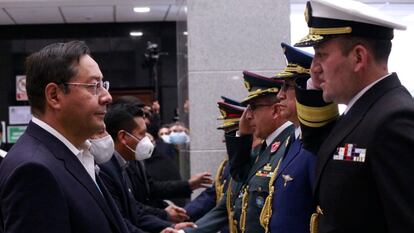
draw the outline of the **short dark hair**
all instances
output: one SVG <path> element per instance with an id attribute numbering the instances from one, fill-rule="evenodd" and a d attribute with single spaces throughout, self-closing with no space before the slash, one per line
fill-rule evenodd
<path id="1" fill-rule="evenodd" d="M 86 44 L 82 41 L 72 41 L 65 43 L 55 43 L 45 47 L 39 51 L 32 54 L 26 58 L 26 88 L 29 101 L 33 113 L 44 113 L 45 109 L 45 98 L 44 91 L 46 86 L 50 83 L 55 83 L 59 85 L 63 84 L 67 82 L 77 75 L 79 62 L 81 57 L 85 55 L 90 55 L 90 51 Z"/>
<path id="2" fill-rule="evenodd" d="M 345 36 L 341 36 L 342 40 L 342 45 L 341 50 L 343 55 L 348 55 L 351 50 L 357 45 L 362 45 L 368 49 L 373 55 L 374 59 L 377 63 L 383 62 L 387 62 L 391 51 L 392 45 L 392 44 L 391 40 L 378 39 L 363 37 L 344 35 Z"/>
<path id="3" fill-rule="evenodd" d="M 133 118 L 138 117 L 144 117 L 143 110 L 137 107 L 125 106 L 116 106 L 111 108 L 110 108 L 105 116 L 104 120 L 106 127 L 107 132 L 110 134 L 114 141 L 118 140 L 117 139 L 117 135 L 120 130 L 124 130 L 130 133 L 138 126 Z"/>

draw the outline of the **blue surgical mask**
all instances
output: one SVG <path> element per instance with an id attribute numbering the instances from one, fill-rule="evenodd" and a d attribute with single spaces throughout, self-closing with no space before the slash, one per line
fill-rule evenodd
<path id="1" fill-rule="evenodd" d="M 173 132 L 169 135 L 170 141 L 171 143 L 177 145 L 181 145 L 189 142 L 189 138 L 187 134 L 184 132 Z"/>

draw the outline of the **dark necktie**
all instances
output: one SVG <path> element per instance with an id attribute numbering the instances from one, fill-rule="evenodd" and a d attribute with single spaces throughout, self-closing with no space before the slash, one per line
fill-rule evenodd
<path id="1" fill-rule="evenodd" d="M 261 146 L 259 155 L 262 155 L 266 149 L 267 147 L 266 141 L 264 140 Z"/>

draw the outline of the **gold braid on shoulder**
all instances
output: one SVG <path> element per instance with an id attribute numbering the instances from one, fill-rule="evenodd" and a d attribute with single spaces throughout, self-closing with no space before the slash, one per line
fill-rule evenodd
<path id="1" fill-rule="evenodd" d="M 240 219 L 240 225 L 241 233 L 244 233 L 246 229 L 246 220 L 247 216 L 248 200 L 248 190 L 249 186 L 248 186 L 244 188 L 243 192 L 242 203 L 242 207 Z"/>
<path id="2" fill-rule="evenodd" d="M 226 207 L 228 216 L 229 230 L 230 233 L 237 233 L 237 222 L 234 218 L 234 212 L 232 206 L 232 193 L 230 189 L 228 189 L 226 193 Z M 232 183 L 232 179 L 230 179 L 228 187 L 231 187 Z"/>
<path id="3" fill-rule="evenodd" d="M 215 183 L 216 199 L 216 203 L 219 203 L 224 194 L 224 189 L 223 191 L 225 184 L 225 179 L 223 183 L 221 182 L 224 170 L 225 167 L 228 161 L 227 159 L 226 159 L 222 161 L 217 171 L 215 179 Z"/>
<path id="4" fill-rule="evenodd" d="M 274 188 L 273 184 L 276 178 L 279 167 L 282 160 L 282 158 L 280 158 L 277 165 L 272 174 L 271 178 L 269 182 L 269 193 L 266 199 L 260 215 L 260 222 L 261 226 L 265 229 L 265 233 L 269 233 L 269 228 L 268 228 L 271 215 L 272 215 L 272 202 L 274 190 Z"/>

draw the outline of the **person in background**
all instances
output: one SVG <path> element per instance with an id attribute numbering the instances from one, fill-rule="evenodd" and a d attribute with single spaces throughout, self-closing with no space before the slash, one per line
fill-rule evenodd
<path id="1" fill-rule="evenodd" d="M 126 171 L 129 161 L 136 160 L 141 160 L 151 156 L 153 149 L 153 145 L 150 140 L 146 135 L 146 129 L 143 112 L 140 108 L 131 109 L 133 108 L 116 107 L 110 109 L 105 117 L 105 121 L 108 132 L 114 140 L 115 146 L 115 151 L 113 157 L 107 162 L 100 165 L 100 171 L 99 175 L 110 192 L 121 212 L 129 229 L 133 232 L 143 230 L 150 232 L 159 232 L 168 229 L 168 227 L 173 227 L 177 229 L 194 225 L 191 223 L 173 224 L 156 217 L 134 199 L 131 189 L 131 182 Z M 170 206 L 165 210 L 172 219 L 186 220 L 185 211 L 174 206 Z"/>
<path id="2" fill-rule="evenodd" d="M 98 65 L 91 56 L 89 49 L 85 43 L 80 41 L 71 41 L 66 43 L 57 43 L 49 45 L 30 55 L 26 60 L 26 88 L 33 117 L 26 130 L 11 149 L 0 165 L 0 232 L 85 233 L 121 233 L 128 232 L 118 209 L 103 183 L 95 173 L 94 159 L 89 150 L 90 145 L 87 140 L 104 128 L 104 118 L 107 106 L 112 100 L 111 96 L 108 91 L 110 82 L 103 81 L 103 76 Z"/>
<path id="3" fill-rule="evenodd" d="M 170 127 L 170 132 L 171 132 L 169 136 L 170 143 L 179 146 L 183 146 L 189 143 L 190 141 L 189 131 L 188 128 L 185 127 L 184 123 L 180 122 L 174 122 Z"/>
<path id="4" fill-rule="evenodd" d="M 378 233 L 393 232 L 414 232 L 414 176 L 410 175 L 414 166 L 413 146 L 414 142 L 414 105 L 413 98 L 409 92 L 400 82 L 396 73 L 391 73 L 388 69 L 388 61 L 395 29 L 407 28 L 374 8 L 356 1 L 342 1 L 310 0 L 306 6 L 306 18 L 309 28 L 309 34 L 294 46 L 313 46 L 315 54 L 311 67 L 312 87 L 322 90 L 324 101 L 347 105 L 346 110 L 333 126 L 319 147 L 317 153 L 315 192 L 316 212 L 312 219 L 312 230 L 323 233 L 346 232 L 374 232 Z M 322 108 L 318 109 L 316 105 L 306 105 L 306 98 L 301 103 L 311 110 L 303 117 L 318 119 L 318 111 L 323 112 Z M 311 137 L 320 137 L 317 133 Z"/>

